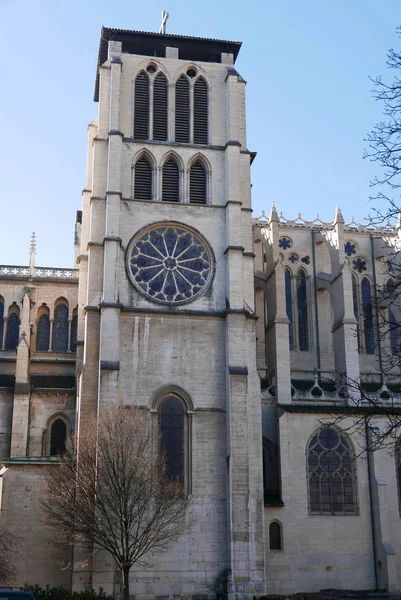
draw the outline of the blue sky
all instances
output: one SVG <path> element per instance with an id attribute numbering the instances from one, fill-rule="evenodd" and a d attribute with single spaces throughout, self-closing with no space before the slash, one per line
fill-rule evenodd
<path id="1" fill-rule="evenodd" d="M 295 218 L 299 211 L 309 220 L 318 212 L 322 220 L 331 220 L 338 201 L 346 219 L 363 220 L 369 212 L 369 181 L 374 175 L 374 167 L 362 158 L 365 135 L 380 118 L 381 108 L 371 97 L 369 75 L 386 74 L 385 57 L 388 47 L 401 48 L 395 29 L 401 22 L 400 0 L 246 0 L 201 0 L 149 0 L 142 2 L 130 0 L 0 0 L 2 79 L 0 99 L 0 121 L 2 136 L 0 152 L 2 199 L 1 209 L 0 264 L 27 264 L 31 231 L 37 234 L 37 264 L 41 266 L 72 266 L 73 257 L 72 246 L 76 210 L 80 209 L 86 169 L 87 125 L 96 115 L 97 106 L 93 101 L 93 88 L 101 26 L 152 31 L 158 31 L 161 10 L 166 9 L 170 15 L 167 27 L 169 33 L 237 40 L 244 42 L 236 66 L 247 82 L 248 149 L 259 153 L 252 168 L 254 216 L 269 210 L 272 199 L 287 218 Z"/>

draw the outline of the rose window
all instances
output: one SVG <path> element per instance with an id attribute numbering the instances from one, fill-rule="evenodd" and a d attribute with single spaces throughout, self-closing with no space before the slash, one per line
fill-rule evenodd
<path id="1" fill-rule="evenodd" d="M 205 292 L 213 279 L 214 271 L 214 261 L 211 249 L 201 235 L 190 228 L 182 225 L 173 223 L 168 225 L 160 224 L 147 227 L 134 236 L 128 247 L 127 254 L 127 267 L 130 278 L 134 286 L 147 297 L 159 303 L 182 304 L 194 300 Z"/>

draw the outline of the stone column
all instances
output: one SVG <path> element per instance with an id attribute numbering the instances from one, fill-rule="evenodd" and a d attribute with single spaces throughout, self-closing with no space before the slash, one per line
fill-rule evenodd
<path id="1" fill-rule="evenodd" d="M 334 222 L 334 230 L 331 238 L 332 272 L 331 295 L 334 319 L 333 328 L 333 341 L 337 386 L 345 385 L 347 380 L 358 381 L 359 377 L 359 358 L 357 342 L 356 319 L 354 314 L 353 301 L 352 275 L 347 262 L 345 261 L 344 240 L 344 220 L 340 208 L 337 206 Z"/>
<path id="2" fill-rule="evenodd" d="M 23 457 L 28 456 L 29 423 L 30 403 L 29 360 L 30 358 L 30 298 L 27 291 L 23 297 L 20 327 L 20 337 L 17 349 L 16 372 L 12 423 L 11 442 L 11 457 Z"/>
<path id="3" fill-rule="evenodd" d="M 227 127 L 228 139 L 225 151 L 226 199 L 226 247 L 225 251 L 227 312 L 226 317 L 226 414 L 228 481 L 227 485 L 228 527 L 228 599 L 247 598 L 255 593 L 263 593 L 265 586 L 264 557 L 261 419 L 260 384 L 256 368 L 256 337 L 254 315 L 244 303 L 244 278 L 248 274 L 244 267 L 244 244 L 249 245 L 251 232 L 249 219 L 242 220 L 241 208 L 243 203 L 241 188 L 241 152 L 240 132 L 244 117 L 241 113 L 243 84 L 236 71 L 227 74 L 226 82 L 228 117 Z M 246 205 L 251 204 L 246 196 Z M 247 260 L 246 268 L 250 266 Z"/>

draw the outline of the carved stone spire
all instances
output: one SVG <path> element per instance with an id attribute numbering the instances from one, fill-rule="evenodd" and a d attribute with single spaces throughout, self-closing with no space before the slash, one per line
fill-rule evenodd
<path id="1" fill-rule="evenodd" d="M 334 225 L 338 223 L 345 223 L 345 221 L 340 208 L 339 204 L 336 205 L 336 210 L 333 223 Z"/>
<path id="2" fill-rule="evenodd" d="M 34 231 L 31 238 L 30 250 L 29 269 L 29 276 L 32 277 L 35 275 L 35 267 L 36 247 L 36 237 Z"/>
<path id="3" fill-rule="evenodd" d="M 270 213 L 270 217 L 269 219 L 270 223 L 273 222 L 279 222 L 279 219 L 275 204 L 273 200 Z"/>

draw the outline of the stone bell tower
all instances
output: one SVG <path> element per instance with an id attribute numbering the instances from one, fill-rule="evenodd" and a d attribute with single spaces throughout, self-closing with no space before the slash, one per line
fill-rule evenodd
<path id="1" fill-rule="evenodd" d="M 136 598 L 176 593 L 186 597 L 211 592 L 217 581 L 227 581 L 229 596 L 238 599 L 265 592 L 260 386 L 256 369 L 250 181 L 250 165 L 253 157 L 246 145 L 245 106 L 245 82 L 234 67 L 241 43 L 235 42 L 102 28 L 95 93 L 99 108 L 98 116 L 89 127 L 89 152 L 87 182 L 83 194 L 82 244 L 79 259 L 80 266 L 78 350 L 78 431 L 98 415 L 104 406 L 114 400 L 148 409 L 163 432 L 163 442 L 171 474 L 180 478 L 193 499 L 190 520 L 194 527 L 173 547 L 150 558 L 148 571 L 132 570 Z M 97 552 L 91 560 L 75 565 L 74 584 L 77 589 L 91 582 L 112 591 L 114 573 L 109 559 Z"/>

